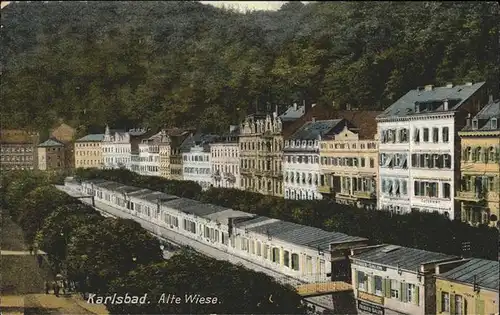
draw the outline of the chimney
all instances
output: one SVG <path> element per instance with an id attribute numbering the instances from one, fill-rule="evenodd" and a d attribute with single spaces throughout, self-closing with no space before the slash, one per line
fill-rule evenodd
<path id="1" fill-rule="evenodd" d="M 453 84 L 451 83 L 447 83 L 446 87 L 448 88 L 452 88 L 453 86 Z"/>
<path id="2" fill-rule="evenodd" d="M 489 95 L 489 99 L 488 104 L 490 104 L 494 102 L 493 97 L 493 95 Z"/>
<path id="3" fill-rule="evenodd" d="M 449 107 L 448 100 L 445 100 L 443 104 L 443 109 L 444 111 L 448 111 Z"/>
<path id="4" fill-rule="evenodd" d="M 467 116 L 466 121 L 466 127 L 469 127 L 470 129 L 471 123 L 471 116 L 470 112 Z"/>
<path id="5" fill-rule="evenodd" d="M 471 86 L 474 84 L 471 82 L 466 82 L 465 86 L 466 85 L 467 86 Z"/>
<path id="6" fill-rule="evenodd" d="M 297 110 L 297 103 L 294 103 L 293 106 L 294 110 Z"/>
<path id="7" fill-rule="evenodd" d="M 426 85 L 425 87 L 425 91 L 432 91 L 433 89 L 433 85 Z"/>
<path id="8" fill-rule="evenodd" d="M 414 103 L 415 107 L 415 113 L 419 113 L 420 111 L 419 103 L 417 102 Z"/>

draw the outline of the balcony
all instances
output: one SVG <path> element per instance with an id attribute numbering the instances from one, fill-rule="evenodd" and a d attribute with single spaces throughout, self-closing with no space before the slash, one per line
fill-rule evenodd
<path id="1" fill-rule="evenodd" d="M 458 191 L 457 193 L 457 197 L 456 197 L 458 200 L 474 202 L 479 202 L 484 201 L 485 197 L 485 193 L 482 191 L 478 192 L 470 191 Z"/>
<path id="2" fill-rule="evenodd" d="M 364 191 L 354 191 L 352 195 L 360 199 L 375 199 L 375 194 L 374 192 Z"/>
<path id="3" fill-rule="evenodd" d="M 318 190 L 319 192 L 324 194 L 328 194 L 332 193 L 332 188 L 330 186 L 326 185 L 320 185 L 322 186 L 318 186 Z"/>
<path id="4" fill-rule="evenodd" d="M 360 292 L 358 289 L 357 294 L 358 299 L 366 301 L 377 304 L 378 305 L 384 305 L 384 297 L 376 295 L 371 294 L 361 291 Z"/>

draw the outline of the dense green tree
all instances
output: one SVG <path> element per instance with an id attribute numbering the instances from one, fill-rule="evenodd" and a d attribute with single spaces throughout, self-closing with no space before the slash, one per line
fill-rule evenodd
<path id="1" fill-rule="evenodd" d="M 131 220 L 106 218 L 93 225 L 88 224 L 79 226 L 72 234 L 68 244 L 67 261 L 68 273 L 70 277 L 78 281 L 91 292 L 98 293 L 105 293 L 111 280 L 121 277 L 138 266 L 162 261 L 163 258 L 158 240 L 142 228 L 139 223 Z"/>
<path id="2" fill-rule="evenodd" d="M 239 122 L 245 114 L 277 105 L 282 109 L 293 101 L 303 99 L 329 105 L 334 101 L 340 106 L 348 104 L 367 109 L 383 109 L 415 86 L 487 80 L 492 94 L 498 95 L 499 64 L 498 59 L 499 5 L 494 2 L 341 2 L 288 3 L 276 12 L 261 11 L 244 13 L 216 8 L 193 1 L 181 2 L 71 2 L 13 2 L 2 10 L 2 77 L 0 89 L 2 104 L 1 125 L 7 127 L 24 127 L 47 128 L 60 118 L 83 129 L 106 125 L 121 128 L 144 126 L 155 128 L 162 126 L 199 127 L 205 131 L 219 132 L 227 129 L 227 124 Z"/>
<path id="3" fill-rule="evenodd" d="M 305 309 L 301 302 L 301 298 L 292 287 L 281 285 L 270 277 L 262 273 L 257 273 L 246 268 L 223 261 L 216 260 L 192 253 L 182 252 L 164 262 L 142 266 L 125 276 L 118 279 L 111 284 L 109 292 L 141 296 L 148 292 L 148 300 L 152 303 L 141 305 L 106 305 L 111 314 L 123 314 L 127 313 L 140 314 L 208 314 L 212 313 L 247 314 L 305 314 Z M 215 303 L 192 303 L 186 302 L 186 295 L 196 296 L 216 298 Z M 181 298 L 181 304 L 165 302 L 168 294 L 174 295 Z"/>

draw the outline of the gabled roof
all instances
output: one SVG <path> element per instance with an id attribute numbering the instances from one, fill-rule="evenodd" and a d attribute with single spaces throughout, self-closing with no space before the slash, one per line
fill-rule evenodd
<path id="1" fill-rule="evenodd" d="M 458 259 L 458 257 L 440 253 L 427 251 L 413 248 L 391 245 L 385 245 L 373 248 L 351 256 L 352 259 L 362 261 L 378 264 L 389 267 L 395 268 L 400 267 L 401 269 L 413 272 L 417 272 L 422 264 L 448 259 Z"/>
<path id="2" fill-rule="evenodd" d="M 49 139 L 44 142 L 38 145 L 38 147 L 64 147 L 64 144 L 55 139 Z"/>
<path id="3" fill-rule="evenodd" d="M 296 104 L 294 104 L 294 106 L 289 107 L 283 114 L 279 115 L 279 118 L 284 122 L 293 121 L 298 119 L 302 117 L 305 113 L 305 106 L 296 106 Z"/>
<path id="4" fill-rule="evenodd" d="M 322 137 L 333 130 L 337 130 L 340 132 L 347 122 L 342 119 L 335 119 L 333 120 L 327 120 L 313 121 L 307 122 L 288 139 L 293 140 L 318 140 L 319 135 Z"/>
<path id="5" fill-rule="evenodd" d="M 101 142 L 104 138 L 104 134 L 89 134 L 75 141 L 78 142 Z"/>
<path id="6" fill-rule="evenodd" d="M 360 140 L 367 139 L 374 139 L 374 137 L 377 133 L 377 124 L 376 117 L 383 112 L 379 111 L 361 110 L 335 110 L 329 106 L 325 105 L 318 105 L 311 108 L 311 110 L 283 130 L 283 135 L 285 139 L 290 136 L 304 125 L 307 121 L 311 121 L 314 117 L 317 120 L 345 119 L 358 128 L 352 132 L 357 132 Z"/>
<path id="7" fill-rule="evenodd" d="M 480 287 L 494 290 L 498 292 L 499 290 L 500 274 L 499 270 L 500 266 L 500 262 L 474 258 L 457 267 L 439 275 L 437 277 L 472 285 L 473 285 L 475 280 Z"/>
<path id="8" fill-rule="evenodd" d="M 474 84 L 469 84 L 453 86 L 437 87 L 426 89 L 417 88 L 408 92 L 389 107 L 381 114 L 376 118 L 401 117 L 405 117 L 417 114 L 431 113 L 436 112 L 449 112 L 458 110 L 462 104 L 466 102 L 469 98 L 485 85 L 485 82 L 482 82 Z M 433 108 L 427 111 L 420 110 L 417 112 L 415 106 L 419 104 L 433 104 Z M 445 101 L 449 101 L 448 109 L 446 110 L 443 105 Z"/>
<path id="9" fill-rule="evenodd" d="M 500 101 L 497 100 L 496 102 L 492 102 L 486 105 L 472 120 L 473 123 L 464 127 L 461 131 L 495 131 L 500 130 Z M 474 125 L 474 121 L 477 121 L 477 129 Z M 496 123 L 493 122 L 496 120 Z"/>
<path id="10" fill-rule="evenodd" d="M 331 243 L 342 243 L 360 241 L 366 241 L 367 239 L 361 237 L 351 236 L 342 233 L 325 231 L 318 228 L 298 224 L 286 221 L 279 220 L 266 217 L 258 216 L 259 217 L 235 224 L 240 228 L 259 234 L 266 236 L 274 237 L 278 239 L 292 244 L 309 247 L 316 250 L 329 251 Z"/>

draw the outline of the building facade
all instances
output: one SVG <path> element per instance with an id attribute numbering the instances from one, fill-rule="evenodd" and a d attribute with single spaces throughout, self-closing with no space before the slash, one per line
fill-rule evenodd
<path id="1" fill-rule="evenodd" d="M 283 196 L 282 169 L 282 150 L 283 146 L 282 127 L 282 122 L 278 117 L 276 112 L 272 115 L 249 115 L 241 125 L 240 130 L 239 144 L 240 148 L 240 162 L 241 184 L 242 189 L 260 193 L 266 195 Z"/>
<path id="2" fill-rule="evenodd" d="M 189 137 L 182 144 L 180 149 L 182 153 L 182 168 L 183 180 L 188 180 L 198 182 L 204 191 L 212 186 L 212 176 L 210 158 L 211 154 L 210 149 L 210 144 L 215 142 L 218 140 L 218 136 L 214 135 L 208 135 L 196 134 Z"/>
<path id="3" fill-rule="evenodd" d="M 4 130 L 0 130 L 0 171 L 15 170 L 30 170 L 38 168 L 38 152 L 37 147 L 39 143 L 39 133 L 29 132 L 21 130 Z"/>
<path id="4" fill-rule="evenodd" d="M 179 159 L 181 164 L 174 164 L 179 167 L 174 169 L 175 178 L 172 177 L 171 169 L 171 153 L 174 152 L 173 156 L 179 156 L 180 152 L 179 148 L 182 143 L 189 134 L 190 132 L 176 128 L 170 129 L 164 129 L 160 132 L 161 136 L 159 147 L 159 160 L 160 158 L 159 170 L 160 176 L 169 179 L 175 179 L 182 180 L 182 158 L 174 159 L 176 163 Z"/>
<path id="5" fill-rule="evenodd" d="M 283 173 L 284 199 L 305 200 L 309 200 L 322 199 L 322 195 L 318 188 L 324 184 L 324 177 L 322 176 L 320 164 L 320 142 L 322 138 L 328 135 L 338 133 L 348 123 L 344 120 L 327 120 L 317 121 L 313 119 L 312 121 L 305 123 L 302 127 L 289 137 L 285 139 L 283 151 Z"/>
<path id="6" fill-rule="evenodd" d="M 500 266 L 498 261 L 491 261 L 476 258 L 447 263 L 439 264 L 436 268 L 436 296 L 437 314 L 449 315 L 454 314 L 462 314 L 487 315 L 499 313 L 499 272 Z"/>
<path id="7" fill-rule="evenodd" d="M 363 248 L 351 249 L 352 285 L 359 315 L 381 314 L 390 315 L 418 315 L 437 314 L 435 294 L 436 289 L 434 276 L 436 264 L 443 262 L 457 260 L 458 257 L 416 249 L 390 245 L 377 245 Z"/>
<path id="8" fill-rule="evenodd" d="M 38 145 L 38 169 L 45 171 L 52 171 L 61 170 L 65 168 L 65 145 L 55 139 L 48 139 L 48 140 Z"/>
<path id="9" fill-rule="evenodd" d="M 360 139 L 358 130 L 352 125 L 345 125 L 342 131 L 326 139 L 320 141 L 320 165 L 322 174 L 324 174 L 324 184 L 321 188 L 321 193 L 334 196 L 336 202 L 346 204 L 351 204 L 370 209 L 376 209 L 376 203 L 378 172 L 378 143 L 377 135 L 374 135 L 374 139 L 364 140 Z"/>
<path id="10" fill-rule="evenodd" d="M 75 141 L 74 147 L 74 151 L 75 157 L 74 156 L 75 164 L 75 168 L 102 168 L 104 163 L 103 164 L 102 147 L 102 142 L 104 138 L 104 134 L 90 134 Z"/>
<path id="11" fill-rule="evenodd" d="M 468 112 L 478 112 L 485 97 L 485 82 L 473 84 L 469 83 L 458 86 L 448 85 L 444 87 L 427 86 L 410 91 L 392 105 L 382 114 L 377 117 L 379 140 L 379 172 L 380 182 L 378 194 L 378 209 L 401 213 L 406 213 L 412 210 L 416 211 L 437 212 L 451 219 L 460 215 L 454 196 L 460 176 L 460 154 L 460 145 L 458 134 L 465 124 L 465 117 Z"/>
<path id="12" fill-rule="evenodd" d="M 64 162 L 65 168 L 75 168 L 75 153 L 74 142 L 76 134 L 76 130 L 72 127 L 66 124 L 61 121 L 59 125 L 55 128 L 51 129 L 50 134 L 50 138 L 54 139 L 64 144 L 65 156 L 65 160 Z"/>
<path id="13" fill-rule="evenodd" d="M 231 126 L 228 134 L 223 136 L 220 140 L 214 143 L 210 144 L 210 160 L 212 179 L 212 187 L 235 188 L 239 188 L 241 183 L 240 170 L 240 152 L 238 142 L 238 135 L 239 133 L 238 126 Z"/>
<path id="14" fill-rule="evenodd" d="M 160 176 L 160 147 L 161 141 L 164 139 L 162 131 L 146 139 L 143 139 L 140 144 L 138 144 L 138 155 L 132 155 L 132 163 L 131 167 L 133 171 L 141 175 L 148 176 Z"/>
<path id="15" fill-rule="evenodd" d="M 106 125 L 104 137 L 102 143 L 103 168 L 107 169 L 111 169 L 124 168 L 130 169 L 131 163 L 131 150 L 130 135 L 126 132 L 119 130 L 111 130 Z"/>
<path id="16" fill-rule="evenodd" d="M 498 226 L 500 199 L 500 121 L 500 102 L 491 102 L 483 108 L 476 116 L 467 118 L 467 122 L 464 128 L 459 134 L 461 141 L 462 154 L 461 169 L 461 186 L 457 193 L 457 198 L 461 203 L 461 219 L 472 224 L 488 224 L 492 226 Z"/>

